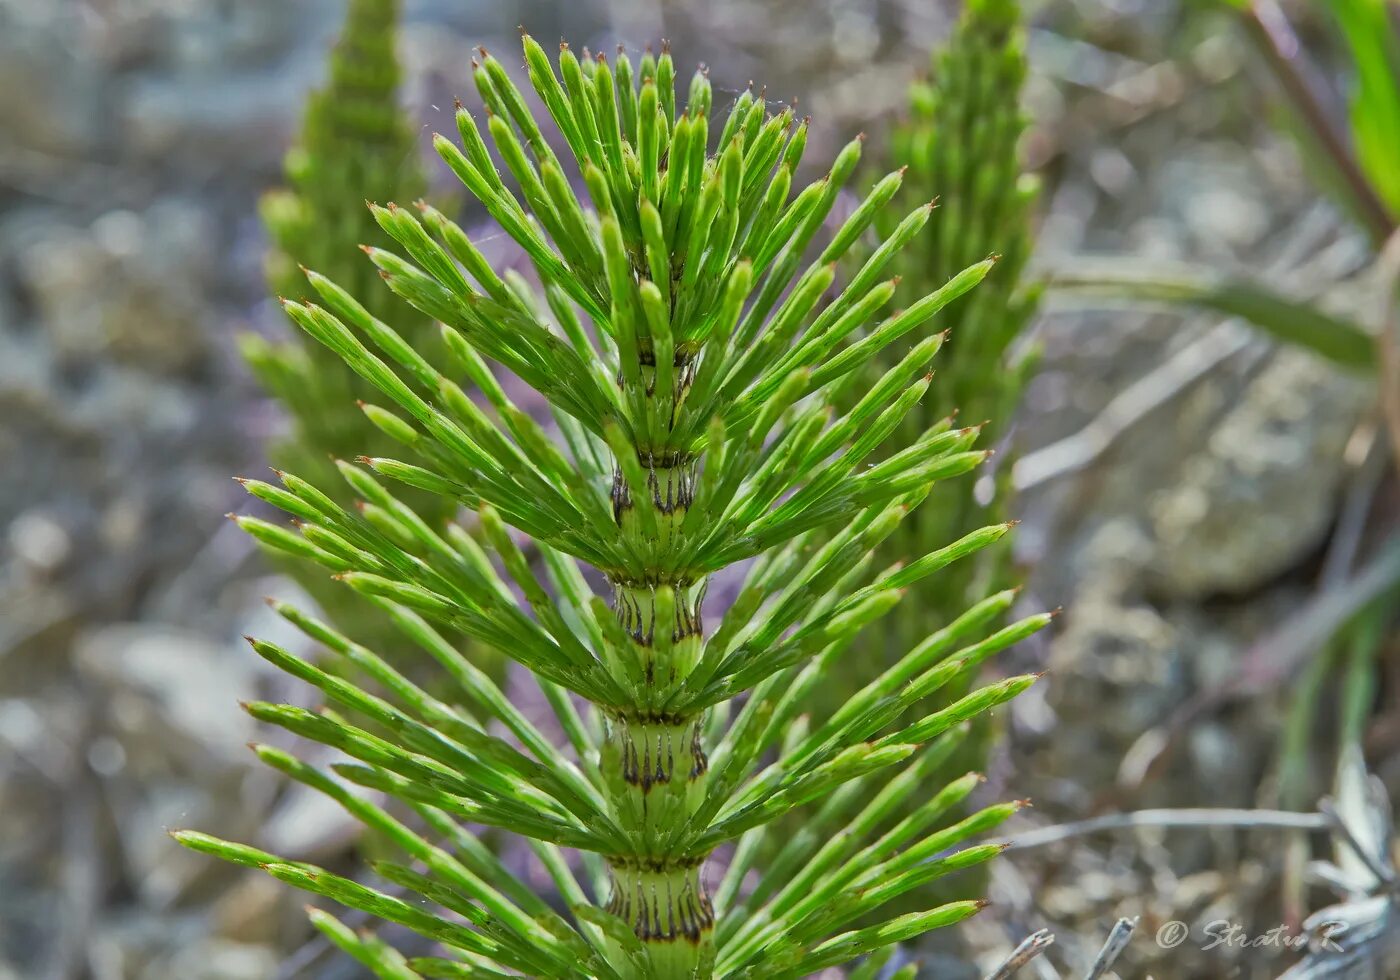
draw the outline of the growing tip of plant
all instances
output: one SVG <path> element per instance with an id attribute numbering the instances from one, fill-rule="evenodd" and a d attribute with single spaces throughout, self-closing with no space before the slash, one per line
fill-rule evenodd
<path id="1" fill-rule="evenodd" d="M 938 207 L 942 196 L 936 195 L 927 203 L 926 208 L 930 211 Z"/>
<path id="2" fill-rule="evenodd" d="M 994 263 L 999 262 L 1001 258 L 1001 253 L 994 252 L 988 255 L 988 260 Z"/>
<path id="3" fill-rule="evenodd" d="M 1048 612 L 1047 615 L 1053 619 L 1059 617 L 1063 612 L 1063 606 L 1058 606 Z"/>
<path id="4" fill-rule="evenodd" d="M 460 111 L 465 107 L 460 97 L 454 96 L 453 101 L 455 109 Z M 434 133 L 433 135 L 435 138 L 438 134 Z"/>

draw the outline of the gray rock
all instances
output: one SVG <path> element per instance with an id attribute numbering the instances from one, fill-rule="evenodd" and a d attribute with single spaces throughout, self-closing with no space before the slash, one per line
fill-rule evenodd
<path id="1" fill-rule="evenodd" d="M 1284 347 L 1208 435 L 1199 450 L 1182 461 L 1179 481 L 1153 497 L 1147 510 L 1157 548 L 1151 571 L 1155 586 L 1171 596 L 1192 597 L 1218 593 L 1245 594 L 1281 574 L 1319 545 L 1334 517 L 1337 494 L 1346 470 L 1342 454 L 1360 414 L 1374 394 L 1367 383 L 1343 374 L 1306 352 Z"/>
<path id="2" fill-rule="evenodd" d="M 53 221 L 28 232 L 18 242 L 20 285 L 33 297 L 40 321 L 60 365 L 90 364 L 106 357 L 156 373 L 185 373 L 201 364 L 206 351 L 202 295 L 214 258 L 208 217 L 194 206 L 169 200 L 140 213 L 120 210 L 109 212 L 84 228 Z"/>
<path id="3" fill-rule="evenodd" d="M 250 696 L 256 689 L 262 661 L 245 647 L 220 645 L 199 634 L 147 624 L 123 624 L 103 628 L 84 637 L 76 648 L 75 665 L 80 675 L 109 692 L 132 758 L 177 760 L 183 757 L 206 764 L 216 761 L 242 767 L 247 759 L 244 743 L 256 733 L 252 720 L 238 707 L 237 698 Z"/>

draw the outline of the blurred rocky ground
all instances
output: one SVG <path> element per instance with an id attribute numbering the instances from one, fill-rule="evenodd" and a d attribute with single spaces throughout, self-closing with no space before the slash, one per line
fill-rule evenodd
<path id="1" fill-rule="evenodd" d="M 329 0 L 0 0 L 0 979 L 257 980 L 358 975 L 309 939 L 297 898 L 271 880 L 193 857 L 168 842 L 165 827 L 202 826 L 323 863 L 349 861 L 353 832 L 338 812 L 250 765 L 242 744 L 255 734 L 235 699 L 271 694 L 297 699 L 236 637 L 279 634 L 259 596 L 286 592 L 221 515 L 244 504 L 229 475 L 260 470 L 261 447 L 282 424 L 232 354 L 238 329 L 283 329 L 262 290 L 255 197 L 273 183 L 305 89 L 317 79 L 340 10 Z M 1059 634 L 1002 666 L 1049 668 L 1052 676 L 1010 714 L 1010 740 L 986 791 L 1035 797 L 1041 824 L 1115 807 L 1267 804 L 1278 733 L 1280 692 L 1201 718 L 1154 779 L 1134 776 L 1143 734 L 1233 673 L 1246 649 L 1313 590 L 1371 400 L 1365 384 L 1244 333 L 1173 316 L 1050 310 L 1036 330 L 1045 358 L 1018 425 L 1020 447 L 1041 468 L 1023 497 L 1022 555 L 1031 579 L 1026 602 L 1068 608 Z M 1087 251 L 1266 269 L 1302 292 L 1324 292 L 1358 272 L 1363 250 L 1308 186 L 1290 149 L 1273 134 L 1245 72 L 1243 42 L 1174 0 L 1049 0 L 1036 20 L 1029 105 L 1038 123 L 1027 150 L 1049 182 L 1041 265 Z M 602 48 L 672 36 L 680 62 L 709 61 L 719 90 L 735 96 L 750 77 L 816 115 L 810 160 L 862 128 L 876 135 L 949 21 L 944 5 L 883 0 L 484 2 L 408 0 L 409 101 L 428 128 L 445 128 L 452 97 L 470 92 L 468 45 L 513 47 L 515 24 Z M 1058 961 L 1080 971 L 1117 914 L 1145 916 L 1122 975 L 1271 976 L 1281 959 L 1160 953 L 1150 939 L 1158 923 L 1215 910 L 1277 922 L 1278 839 L 1179 833 L 1085 839 L 1075 848 L 1015 855 L 997 883 L 999 908 L 968 933 L 985 960 L 1044 923 L 1060 934 Z M 1206 362 L 1199 381 L 1178 384 L 1163 366 Z"/>

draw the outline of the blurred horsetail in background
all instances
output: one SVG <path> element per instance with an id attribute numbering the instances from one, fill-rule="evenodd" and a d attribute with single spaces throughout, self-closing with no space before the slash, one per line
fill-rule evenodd
<path id="1" fill-rule="evenodd" d="M 265 194 L 260 211 L 273 245 L 267 263 L 268 282 L 275 296 L 300 296 L 306 289 L 300 266 L 319 269 L 364 299 L 372 315 L 398 326 L 416 340 L 433 330 L 429 319 L 379 286 L 377 273 L 363 258 L 359 246 L 383 244 L 388 240 L 363 205 L 366 200 L 416 200 L 427 187 L 418 158 L 413 123 L 398 103 L 401 71 L 396 51 L 400 0 L 350 0 L 342 34 L 331 53 L 328 83 L 308 99 L 300 137 L 284 161 L 287 188 Z M 287 408 L 295 428 L 291 439 L 274 450 L 274 462 L 309 474 L 331 474 L 328 456 L 346 457 L 365 452 L 373 426 L 358 413 L 344 411 L 346 402 L 371 391 L 332 352 L 299 336 L 276 346 L 253 334 L 243 338 L 243 354 L 259 381 Z"/>
<path id="2" fill-rule="evenodd" d="M 1031 214 L 1038 195 L 1038 180 L 1022 173 L 1018 147 L 1027 123 L 1019 100 L 1027 69 L 1022 14 L 1018 0 L 969 0 L 951 38 L 934 53 L 931 77 L 911 86 L 909 118 L 892 131 L 888 162 L 907 168 L 895 204 L 906 207 L 936 199 L 938 219 L 893 264 L 902 281 L 895 302 L 907 303 L 971 263 L 995 254 L 999 261 L 982 286 L 951 305 L 930 329 L 947 330 L 948 338 L 927 394 L 902 424 L 896 443 L 908 440 L 934 421 L 956 414 L 960 423 L 983 426 L 980 442 L 1004 453 L 976 496 L 961 482 L 937 486 L 885 546 L 891 560 L 922 554 L 929 542 L 946 540 L 1009 515 L 1010 461 L 1001 445 L 1035 359 L 1016 343 L 1035 311 L 1040 289 L 1021 280 L 1032 247 Z M 954 618 L 971 598 L 1007 584 L 1009 549 L 1003 544 L 944 576 L 936 588 L 924 588 L 887 620 L 886 635 L 893 651 Z"/>
<path id="3" fill-rule="evenodd" d="M 951 419 L 982 427 L 979 442 L 1002 451 L 994 474 L 984 474 L 976 495 L 966 480 L 937 485 L 881 547 L 884 562 L 907 560 L 989 522 L 1004 522 L 1009 515 L 1011 461 L 1004 445 L 1008 425 L 1035 362 L 1031 351 L 1016 343 L 1034 313 L 1040 290 L 1021 279 L 1032 246 L 1031 213 L 1037 198 L 1038 180 L 1022 173 L 1018 145 L 1027 124 L 1019 101 L 1027 69 L 1022 12 L 1015 0 L 969 0 L 951 37 L 932 54 L 932 75 L 911 85 L 909 115 L 891 132 L 886 163 L 904 169 L 893 211 L 934 200 L 938 209 L 930 229 L 894 258 L 890 267 L 900 278 L 894 302 L 906 305 L 969 264 L 993 255 L 999 260 L 980 287 L 952 303 L 920 336 L 946 330 L 947 339 L 926 394 L 903 420 L 890 444 L 896 447 L 917 439 L 928 426 Z M 1004 541 L 917 589 L 865 636 L 866 656 L 848 658 L 826 697 L 834 700 L 868 682 L 901 651 L 957 617 L 977 597 L 1009 585 L 1010 549 Z M 970 743 L 957 761 L 980 766 L 985 751 Z M 871 378 L 892 364 L 888 353 L 872 360 Z M 874 222 L 882 236 L 892 228 L 889 214 Z"/>
<path id="4" fill-rule="evenodd" d="M 999 260 L 980 287 L 950 304 L 937 321 L 925 325 L 923 336 L 944 330 L 946 338 L 926 394 L 902 421 L 890 443 L 896 447 L 913 442 L 930 425 L 962 422 L 982 427 L 979 443 L 1003 449 L 993 473 L 984 474 L 976 495 L 966 479 L 934 486 L 882 546 L 881 564 L 907 560 L 989 523 L 1010 518 L 1011 464 L 1004 437 L 1035 359 L 1016 342 L 1035 311 L 1040 289 L 1020 281 L 1032 244 L 1030 225 L 1039 182 L 1022 174 L 1018 146 L 1027 124 L 1019 103 L 1027 68 L 1022 13 L 1016 0 L 969 0 L 951 37 L 933 53 L 931 75 L 911 85 L 909 114 L 890 134 L 887 164 L 904 168 L 895 211 L 933 200 L 939 207 L 929 229 L 892 261 L 900 278 L 894 302 L 908 304 L 967 265 L 994 254 Z M 832 707 L 886 669 L 899 653 L 958 617 L 977 597 L 1011 586 L 1009 543 L 999 542 L 911 591 L 910 596 L 862 637 L 861 655 L 845 658 L 820 702 Z M 992 730 L 977 723 L 944 771 L 956 772 L 984 768 Z M 938 901 L 949 892 L 938 882 L 904 899 L 900 909 Z M 940 693 L 946 704 L 965 694 L 977 678 L 970 675 Z M 888 356 L 880 356 L 867 369 L 872 379 L 892 364 Z M 890 231 L 888 215 L 875 221 L 881 235 Z"/>
<path id="5" fill-rule="evenodd" d="M 938 693 L 966 687 L 985 659 L 1047 625 L 1044 614 L 998 628 L 1015 596 L 995 591 L 936 627 L 830 714 L 806 714 L 860 634 L 933 574 L 996 545 L 1008 526 L 983 526 L 887 568 L 878 553 L 933 485 L 968 473 L 984 460 L 976 429 L 905 422 L 922 403 L 943 337 L 925 324 L 983 280 L 994 264 L 985 257 L 895 309 L 892 261 L 926 226 L 933 209 L 922 200 L 895 223 L 845 286 L 833 290 L 834 270 L 898 191 L 899 173 L 886 177 L 838 227 L 824 231 L 835 201 L 859 169 L 860 140 L 846 145 L 825 175 L 795 193 L 792 184 L 808 129 L 749 91 L 719 120 L 703 70 L 678 98 L 672 55 L 584 59 L 562 45 L 557 65 L 526 35 L 528 77 L 558 132 L 547 135 L 503 64 L 483 49 L 473 66 L 494 156 L 472 111 L 457 111 L 458 139 L 434 138 L 445 163 L 528 257 L 539 286 L 494 271 L 464 230 L 435 208 L 371 207 L 395 247 L 366 250 L 391 290 L 442 325 L 440 342 L 426 345 L 400 332 L 326 275 L 307 273 L 317 302 L 287 302 L 288 315 L 378 391 L 366 414 L 407 458 L 367 457 L 337 467 L 376 520 L 289 472 L 246 489 L 295 517 L 295 528 L 244 516 L 239 524 L 265 544 L 316 564 L 368 599 L 451 680 L 429 694 L 370 648 L 284 603 L 275 607 L 292 624 L 357 669 L 352 683 L 267 640 L 252 640 L 258 654 L 321 692 L 323 711 L 255 701 L 248 712 L 345 757 L 324 769 L 275 746 L 255 746 L 262 761 L 327 795 L 403 853 L 364 881 L 187 830 L 175 835 L 185 845 L 244 864 L 416 934 L 404 953 L 318 910 L 313 923 L 378 977 L 795 978 L 868 956 L 854 975 L 876 976 L 896 943 L 974 915 L 984 903 L 970 896 L 893 918 L 878 912 L 913 889 L 993 858 L 1003 845 L 975 842 L 1020 807 L 999 803 L 962 815 L 976 773 L 931 783 L 974 720 L 1033 684 L 1034 676 L 1009 677 L 947 703 Z M 439 628 L 456 629 L 527 667 L 553 713 L 558 742 L 444 640 Z M 482 825 L 521 835 L 553 887 L 542 894 L 516 876 L 475 836 Z M 397 491 L 403 486 L 476 511 L 483 539 L 425 521 Z M 509 398 L 487 362 L 514 374 L 548 405 L 559 440 Z M 704 607 L 710 576 L 747 561 L 745 583 L 728 611 Z M 811 804 L 801 832 L 768 846 L 773 821 Z M 872 384 L 866 368 L 879 357 L 889 366 Z"/>
<path id="6" fill-rule="evenodd" d="M 412 119 L 398 104 L 402 71 L 396 53 L 400 0 L 350 0 L 341 35 L 331 51 L 327 83 L 309 97 L 299 138 L 285 158 L 286 188 L 266 193 L 260 210 L 272 244 L 267 261 L 268 284 L 277 297 L 300 296 L 307 288 L 303 268 L 316 268 L 364 299 L 368 311 L 420 343 L 436 335 L 432 320 L 383 288 L 376 269 L 365 261 L 360 247 L 390 242 L 363 204 L 375 200 L 416 200 L 426 187 Z M 275 344 L 254 333 L 239 338 L 243 355 L 259 382 L 285 407 L 293 430 L 269 451 L 274 465 L 325 485 L 340 482 L 333 460 L 386 450 L 391 444 L 362 413 L 345 408 L 374 391 L 329 350 L 297 331 L 291 340 Z M 282 564 L 341 627 L 354 631 L 362 640 L 393 641 L 397 635 L 360 599 L 333 585 L 324 574 L 299 562 Z M 418 493 L 408 499 L 431 522 L 445 521 L 459 509 L 454 502 Z M 373 520 L 380 515 L 371 502 L 365 512 Z"/>

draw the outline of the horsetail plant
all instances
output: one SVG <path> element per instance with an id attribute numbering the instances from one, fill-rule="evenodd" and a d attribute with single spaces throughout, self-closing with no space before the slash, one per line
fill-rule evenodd
<path id="1" fill-rule="evenodd" d="M 950 332 L 949 348 L 940 355 L 938 382 L 903 422 L 896 444 L 914 439 L 930 424 L 955 412 L 968 422 L 983 423 L 982 442 L 1000 444 L 1035 360 L 1015 344 L 1035 312 L 1040 289 L 1021 280 L 1033 242 L 1030 222 L 1039 182 L 1022 172 L 1018 146 L 1027 123 L 1019 101 L 1027 70 L 1024 29 L 1019 0 L 968 0 L 953 36 L 935 53 L 932 76 L 911 86 L 911 117 L 892 133 L 891 162 L 908 167 L 897 205 L 940 195 L 940 220 L 897 259 L 895 267 L 902 276 L 903 299 L 911 300 L 990 252 L 1000 254 L 998 266 L 979 289 L 948 307 L 938 326 Z M 989 492 L 980 501 L 955 482 L 934 489 L 927 503 L 916 510 L 889 541 L 889 555 L 917 554 L 990 521 L 1005 521 L 1009 515 L 1011 462 L 1004 453 Z M 1006 585 L 1009 548 L 987 548 L 976 562 L 965 563 L 916 602 L 905 603 L 886 621 L 891 648 L 900 649 L 951 617 L 985 590 Z M 876 359 L 876 371 L 892 365 L 889 353 Z"/>
<path id="2" fill-rule="evenodd" d="M 1036 196 L 1036 181 L 1021 172 L 1018 145 L 1026 124 L 1019 100 L 1027 69 L 1021 10 L 1018 0 L 969 0 L 951 37 L 932 55 L 933 74 L 910 87 L 910 115 L 892 133 L 886 162 L 903 168 L 903 180 L 892 200 L 895 207 L 874 220 L 878 240 L 896 228 L 894 214 L 939 195 L 939 219 L 891 261 L 900 278 L 895 301 L 913 302 L 983 256 L 1000 252 L 1000 261 L 984 283 L 910 335 L 917 341 L 946 329 L 950 341 L 939 354 L 935 382 L 898 424 L 887 452 L 917 441 L 928 428 L 956 415 L 982 425 L 981 441 L 993 445 L 1005 439 L 1003 420 L 1012 414 L 1034 361 L 1012 347 L 1034 313 L 1038 290 L 1019 281 L 1031 248 L 1030 215 Z M 856 642 L 863 655 L 843 657 L 816 699 L 817 710 L 833 710 L 887 668 L 899 654 L 955 618 L 981 595 L 1010 586 L 1010 550 L 1004 540 L 921 586 Z M 924 553 L 989 523 L 1009 520 L 1011 466 L 1004 453 L 996 475 L 987 478 L 991 492 L 978 501 L 963 480 L 937 485 L 884 542 L 876 558 L 887 563 Z M 938 776 L 984 766 L 991 735 L 989 725 L 977 724 Z M 895 908 L 918 907 L 950 892 L 945 883 L 935 883 L 904 898 Z M 977 678 L 970 673 L 942 689 L 935 704 L 948 704 L 965 694 Z M 865 371 L 872 381 L 897 363 L 897 352 L 887 349 L 873 358 Z M 861 261 L 869 251 L 856 253 L 847 264 Z M 908 800 L 900 816 L 918 805 Z"/>
<path id="3" fill-rule="evenodd" d="M 327 85 L 309 98 L 297 143 L 287 155 L 284 167 L 288 187 L 266 193 L 259 209 L 273 245 L 267 260 L 267 281 L 276 296 L 299 295 L 306 283 L 299 267 L 315 268 L 361 298 L 374 317 L 398 325 L 415 340 L 432 329 L 432 322 L 382 288 L 355 248 L 361 243 L 390 243 L 361 204 L 368 199 L 415 200 L 427 187 L 418 159 L 414 129 L 398 104 L 400 68 L 395 51 L 400 0 L 350 0 L 341 35 L 331 54 Z M 333 352 L 314 342 L 273 343 L 251 333 L 241 338 L 242 353 L 260 383 L 286 407 L 295 426 L 294 437 L 273 451 L 277 463 L 307 475 L 330 475 L 328 457 L 362 454 L 378 433 L 359 412 L 346 412 L 345 404 L 372 391 Z"/>
<path id="4" fill-rule="evenodd" d="M 528 256 L 543 291 L 495 272 L 461 228 L 436 210 L 373 205 L 373 214 L 400 249 L 366 249 L 392 290 L 441 323 L 443 360 L 436 365 L 335 283 L 309 272 L 317 302 L 288 302 L 288 314 L 383 394 L 369 417 L 412 452 L 413 461 L 372 457 L 340 469 L 380 517 L 369 521 L 294 474 L 247 490 L 293 515 L 299 531 L 246 516 L 239 521 L 258 538 L 318 563 L 378 605 L 459 687 L 452 696 L 432 697 L 366 647 L 280 602 L 274 608 L 313 639 L 359 666 L 374 686 L 349 684 L 272 642 L 252 640 L 257 653 L 318 689 L 328 703 L 321 712 L 256 701 L 249 713 L 349 757 L 326 772 L 276 747 L 256 747 L 263 761 L 326 794 L 402 850 L 407 860 L 376 863 L 377 885 L 191 831 L 175 833 L 184 845 L 264 870 L 291 884 L 412 931 L 440 948 L 414 959 L 318 910 L 314 924 L 379 977 L 796 978 L 873 953 L 856 975 L 873 976 L 890 945 L 973 915 L 984 903 L 969 899 L 855 928 L 850 925 L 914 887 L 992 858 L 1001 845 L 971 843 L 1019 808 L 1013 802 L 950 818 L 979 781 L 974 773 L 931 788 L 927 775 L 954 747 L 966 723 L 1028 688 L 1034 676 L 1006 678 L 905 724 L 906 711 L 1049 620 L 1041 615 L 992 631 L 1012 595 L 992 594 L 931 634 L 829 716 L 807 720 L 804 705 L 862 628 L 893 608 L 910 585 L 1002 538 L 1006 526 L 984 527 L 909 563 L 872 572 L 873 552 L 933 484 L 977 466 L 976 432 L 940 422 L 873 468 L 863 464 L 924 395 L 940 336 L 917 342 L 847 411 L 835 410 L 868 364 L 981 280 L 993 263 L 981 260 L 902 310 L 886 311 L 895 286 L 881 275 L 930 217 L 920 204 L 841 290 L 832 290 L 835 266 L 898 186 L 886 180 L 827 238 L 821 228 L 858 165 L 861 142 L 846 145 L 827 174 L 794 194 L 791 187 L 808 128 L 748 92 L 712 127 L 712 89 L 702 70 L 678 106 L 672 56 L 582 60 L 562 45 L 556 73 L 541 47 L 525 37 L 526 69 L 572 160 L 563 161 L 502 64 L 483 50 L 473 68 L 503 176 L 471 111 L 458 109 L 460 142 L 434 137 L 441 158 Z M 441 624 L 502 650 L 534 675 L 569 747 L 564 750 L 441 637 Z M 525 838 L 558 894 L 544 897 L 513 876 L 473 834 L 476 826 L 507 828 Z M 452 498 L 479 515 L 486 548 L 454 526 L 440 532 L 420 519 L 380 478 Z M 742 562 L 748 572 L 737 598 L 709 631 L 704 601 L 711 576 Z M 553 415 L 561 444 L 509 396 L 488 360 L 532 387 Z M 759 867 L 765 829 L 789 810 L 821 800 L 817 814 Z M 538 553 L 541 577 L 523 555 L 524 537 Z M 908 799 L 920 804 L 901 820 L 889 816 Z"/>
<path id="5" fill-rule="evenodd" d="M 420 343 L 436 334 L 431 320 L 384 288 L 357 248 L 362 243 L 391 244 L 362 203 L 368 199 L 415 199 L 427 186 L 419 161 L 414 128 L 398 103 L 401 70 L 395 50 L 400 0 L 350 0 L 340 36 L 331 52 L 328 83 L 309 98 L 298 142 L 288 153 L 284 166 L 288 187 L 264 194 L 260 211 L 273 245 L 266 263 L 268 283 L 277 296 L 298 295 L 305 287 L 304 267 L 314 267 L 365 301 L 367 311 Z M 334 353 L 297 331 L 295 340 L 276 344 L 253 332 L 240 337 L 241 350 L 256 379 L 286 408 L 294 431 L 271 448 L 272 463 L 318 483 L 340 482 L 332 459 L 388 451 L 396 444 L 380 433 L 362 413 L 345 409 L 356 398 L 370 398 L 373 390 Z M 391 654 L 399 634 L 373 609 L 303 562 L 280 562 L 338 625 Z M 415 492 L 406 500 L 431 522 L 445 522 L 458 510 L 455 500 Z M 499 674 L 500 658 L 478 648 L 473 655 Z"/>

